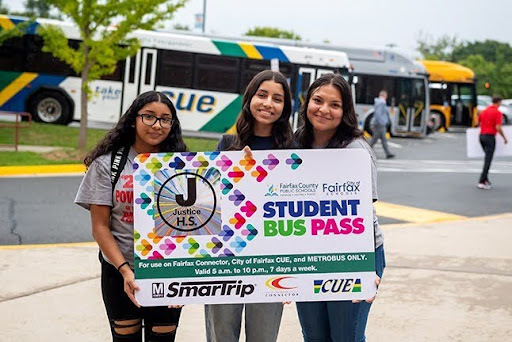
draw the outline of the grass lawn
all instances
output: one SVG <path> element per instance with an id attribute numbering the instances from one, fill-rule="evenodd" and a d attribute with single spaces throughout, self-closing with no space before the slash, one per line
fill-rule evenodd
<path id="1" fill-rule="evenodd" d="M 47 164 L 60 164 L 81 163 L 81 157 L 76 149 L 78 137 L 79 128 L 56 125 L 52 125 L 32 122 L 29 127 L 19 129 L 19 145 L 30 145 L 43 146 L 62 147 L 62 149 L 56 151 L 43 153 L 27 152 L 0 152 L 0 166 L 46 165 Z M 217 144 L 217 140 L 192 138 L 185 138 L 185 141 L 190 151 L 209 151 L 214 150 Z M 107 130 L 95 129 L 88 129 L 88 137 L 87 142 L 88 150 L 92 149 L 102 137 L 106 134 Z M 12 128 L 0 127 L 0 145 L 12 145 L 14 141 L 14 131 Z"/>

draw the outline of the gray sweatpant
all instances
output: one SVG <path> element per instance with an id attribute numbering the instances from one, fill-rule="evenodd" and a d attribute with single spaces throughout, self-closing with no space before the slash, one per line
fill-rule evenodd
<path id="1" fill-rule="evenodd" d="M 240 334 L 243 308 L 245 307 L 245 324 L 246 342 L 275 342 L 277 339 L 283 308 L 283 304 L 279 302 L 277 303 L 262 303 L 240 304 L 223 304 L 205 305 L 206 334 L 208 342 L 238 342 Z"/>

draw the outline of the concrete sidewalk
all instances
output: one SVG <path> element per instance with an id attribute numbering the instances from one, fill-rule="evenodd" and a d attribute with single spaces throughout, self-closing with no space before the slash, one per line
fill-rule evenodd
<path id="1" fill-rule="evenodd" d="M 368 341 L 508 341 L 512 339 L 512 248 L 512 213 L 496 216 L 432 224 L 389 225 L 384 227 L 387 264 L 382 284 L 368 324 Z M 80 244 L 44 246 L 0 247 L 0 277 L 2 285 L 0 289 L 0 342 L 14 341 L 109 341 L 110 335 L 101 297 L 96 245 L 90 243 Z M 176 341 L 205 341 L 203 307 L 197 305 L 185 306 Z M 301 335 L 294 304 L 285 307 L 278 341 L 301 341 Z"/>

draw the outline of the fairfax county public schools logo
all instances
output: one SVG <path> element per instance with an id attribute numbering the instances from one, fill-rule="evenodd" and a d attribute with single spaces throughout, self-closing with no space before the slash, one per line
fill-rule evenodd
<path id="1" fill-rule="evenodd" d="M 330 195 L 349 195 L 358 194 L 360 191 L 360 181 L 348 181 L 341 183 L 335 182 L 337 183 L 322 183 L 322 189 L 323 193 Z"/>
<path id="2" fill-rule="evenodd" d="M 275 185 L 271 185 L 268 189 L 267 194 L 266 192 L 265 196 L 278 196 L 277 191 L 277 187 L 276 189 Z"/>
<path id="3" fill-rule="evenodd" d="M 295 183 L 289 182 L 287 183 L 279 183 L 277 190 L 278 194 L 282 196 L 293 196 L 297 195 L 308 196 L 312 196 L 316 195 L 317 190 L 320 184 L 314 183 L 301 183 L 303 182 Z"/>
<path id="4" fill-rule="evenodd" d="M 331 293 L 338 293 L 357 292 L 361 292 L 361 281 L 358 277 L 358 279 L 338 279 L 318 280 L 314 280 L 314 294 Z"/>

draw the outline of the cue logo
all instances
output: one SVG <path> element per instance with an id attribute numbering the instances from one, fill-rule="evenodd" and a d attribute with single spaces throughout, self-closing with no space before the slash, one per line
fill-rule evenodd
<path id="1" fill-rule="evenodd" d="M 164 298 L 164 283 L 160 282 L 161 283 L 152 283 L 152 298 Z"/>
<path id="2" fill-rule="evenodd" d="M 361 292 L 361 278 L 354 279 L 350 278 L 348 279 L 338 279 L 318 280 L 314 280 L 314 294 L 333 293 L 340 293 L 357 292 Z"/>

